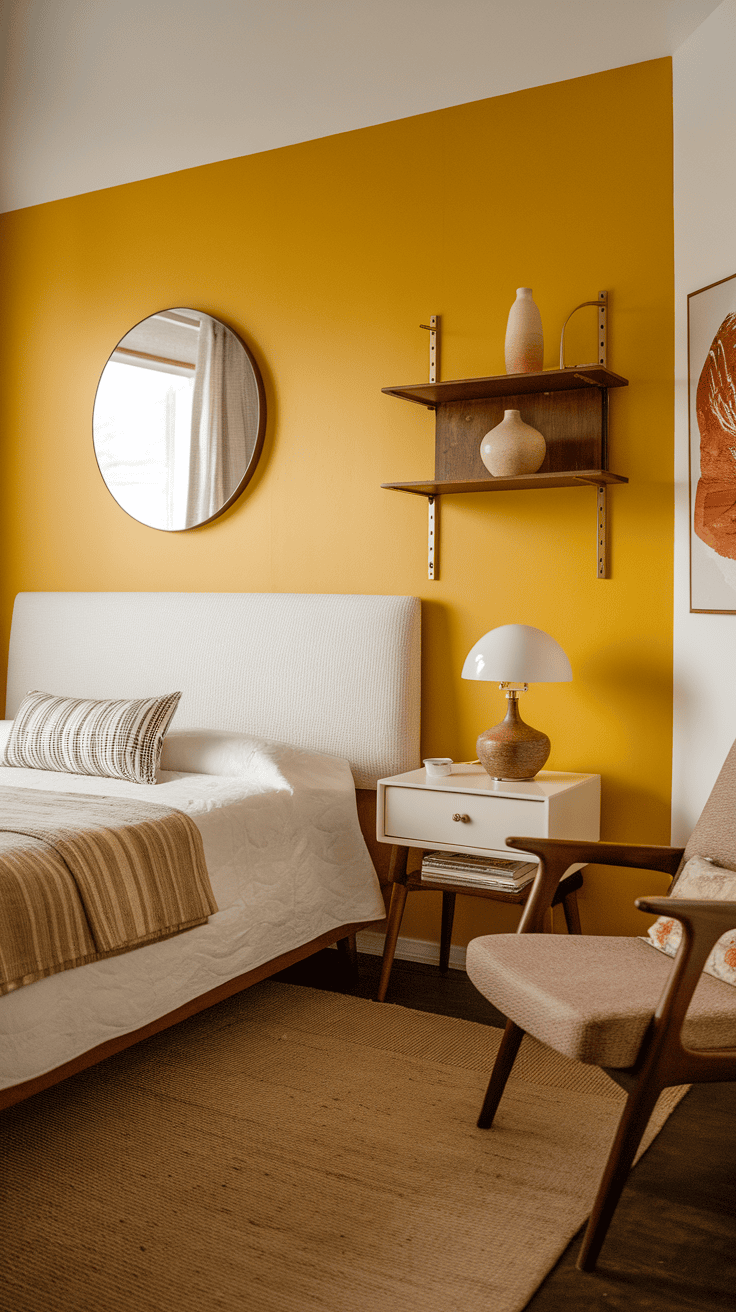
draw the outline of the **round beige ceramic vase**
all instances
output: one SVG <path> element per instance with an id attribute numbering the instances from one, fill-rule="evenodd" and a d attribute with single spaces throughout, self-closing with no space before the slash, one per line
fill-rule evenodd
<path id="1" fill-rule="evenodd" d="M 480 454 L 484 465 L 494 477 L 509 477 L 537 472 L 543 463 L 546 452 L 546 443 L 542 434 L 523 421 L 517 409 L 504 410 L 504 419 L 483 437 L 480 447 Z"/>
<path id="2" fill-rule="evenodd" d="M 508 374 L 542 371 L 544 351 L 542 322 L 540 312 L 534 301 L 531 288 L 517 288 L 516 299 L 509 312 L 505 342 L 505 367 Z"/>

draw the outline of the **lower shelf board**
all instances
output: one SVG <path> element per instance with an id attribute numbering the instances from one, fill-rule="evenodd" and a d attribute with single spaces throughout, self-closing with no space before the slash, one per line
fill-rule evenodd
<path id="1" fill-rule="evenodd" d="M 603 486 L 628 483 L 628 478 L 605 470 L 575 470 L 521 475 L 510 477 L 449 481 L 444 480 L 386 483 L 380 486 L 390 490 L 399 490 L 429 497 L 434 497 L 445 494 L 539 489 L 588 485 Z"/>
<path id="2" fill-rule="evenodd" d="M 426 497 L 428 508 L 428 579 L 433 580 L 439 577 L 438 553 L 439 543 L 439 497 L 444 494 L 541 489 L 557 487 L 592 486 L 597 490 L 596 531 L 596 574 L 598 579 L 608 578 L 607 531 L 607 489 L 609 485 L 628 484 L 628 478 L 606 470 L 592 469 L 537 473 L 518 476 L 464 480 L 438 480 L 404 483 L 385 483 L 380 486 L 389 490 L 398 490 Z"/>

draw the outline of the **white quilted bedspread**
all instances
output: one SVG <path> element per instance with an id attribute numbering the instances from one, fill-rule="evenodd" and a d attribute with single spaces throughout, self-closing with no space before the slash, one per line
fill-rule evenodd
<path id="1" fill-rule="evenodd" d="M 385 912 L 378 882 L 360 832 L 350 767 L 339 759 L 289 747 L 251 742 L 248 752 L 231 752 L 224 762 L 236 773 L 218 774 L 164 770 L 157 785 L 138 785 L 115 780 L 0 766 L 0 785 L 75 793 L 135 797 L 176 807 L 190 814 L 201 831 L 209 873 L 219 910 L 206 924 L 176 937 L 38 981 L 0 999 L 0 1089 L 51 1070 L 99 1043 L 138 1028 L 224 982 L 346 923 L 384 918 Z M 215 753 L 210 760 L 222 766 L 223 755 Z M 192 757 L 209 766 L 205 752 Z"/>

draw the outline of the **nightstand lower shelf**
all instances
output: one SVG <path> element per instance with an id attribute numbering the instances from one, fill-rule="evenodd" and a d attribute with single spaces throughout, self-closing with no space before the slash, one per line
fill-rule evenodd
<path id="1" fill-rule="evenodd" d="M 445 975 L 448 970 L 456 895 L 460 893 L 515 905 L 522 907 L 526 902 L 533 885 L 529 884 L 518 893 L 508 893 L 498 890 L 471 886 L 463 887 L 437 879 L 422 879 L 420 870 L 407 872 L 409 846 L 392 846 L 390 872 L 392 890 L 377 1001 L 383 1002 L 386 996 L 406 901 L 409 891 L 441 891 L 443 896 L 439 971 Z M 583 886 L 583 874 L 578 870 L 560 881 L 552 906 L 562 904 L 568 932 L 580 934 L 581 930 L 576 892 Z"/>

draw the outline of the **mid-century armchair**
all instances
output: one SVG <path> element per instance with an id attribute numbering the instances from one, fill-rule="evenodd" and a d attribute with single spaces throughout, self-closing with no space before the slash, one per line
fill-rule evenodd
<path id="1" fill-rule="evenodd" d="M 544 920 L 560 879 L 572 863 L 584 862 L 666 872 L 674 877 L 692 856 L 706 857 L 728 870 L 736 870 L 736 748 L 734 744 L 686 848 L 509 837 L 506 845 L 538 855 L 541 865 L 517 933 L 476 938 L 467 949 L 467 973 L 475 985 L 508 1019 L 478 1123 L 480 1128 L 490 1128 L 525 1031 L 569 1057 L 602 1067 L 629 1094 L 592 1211 L 578 1261 L 580 1270 L 593 1270 L 638 1147 L 659 1094 L 667 1086 L 698 1082 L 736 1080 L 736 986 L 701 972 L 718 937 L 736 926 L 736 902 L 640 897 L 635 902 L 638 909 L 679 920 L 683 927 L 682 943 L 674 960 L 637 938 L 544 934 Z"/>

